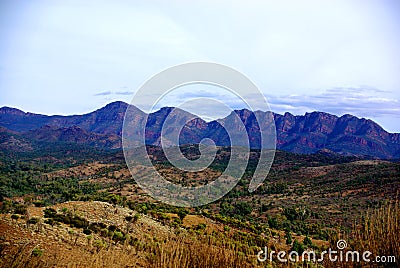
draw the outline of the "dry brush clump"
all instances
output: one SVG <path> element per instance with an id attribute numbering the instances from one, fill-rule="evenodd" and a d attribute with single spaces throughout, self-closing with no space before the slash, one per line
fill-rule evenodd
<path id="1" fill-rule="evenodd" d="M 188 237 L 179 237 L 179 238 L 169 240 L 156 246 L 149 258 L 150 267 L 162 268 L 173 267 L 180 267 L 184 268 L 195 267 L 202 267 L 206 268 L 219 267 L 257 267 L 256 258 L 253 253 L 249 250 L 246 252 L 238 251 L 234 244 L 225 243 L 223 246 L 218 246 L 208 242 L 207 241 L 193 240 Z"/>
<path id="2" fill-rule="evenodd" d="M 400 267 L 400 205 L 398 201 L 395 202 L 374 210 L 368 213 L 364 216 L 359 224 L 355 224 L 352 232 L 339 239 L 345 239 L 349 244 L 345 251 L 358 251 L 360 254 L 360 262 L 354 262 L 350 261 L 344 262 L 335 262 L 325 261 L 325 267 Z M 386 256 L 384 257 L 394 256 L 395 260 L 391 260 L 384 263 L 379 263 L 375 262 L 375 256 Z M 362 254 L 367 251 L 372 252 L 372 255 L 368 257 L 372 262 L 364 262 L 362 259 Z M 336 248 L 336 240 L 332 239 L 331 247 L 332 249 Z"/>
<path id="3" fill-rule="evenodd" d="M 389 204 L 388 206 L 375 210 L 372 214 L 366 216 L 362 225 L 361 228 L 356 228 L 354 234 L 354 247 L 362 251 L 368 250 L 374 253 L 375 255 L 386 256 L 392 255 L 400 258 L 400 207 L 397 201 L 393 204 Z"/>

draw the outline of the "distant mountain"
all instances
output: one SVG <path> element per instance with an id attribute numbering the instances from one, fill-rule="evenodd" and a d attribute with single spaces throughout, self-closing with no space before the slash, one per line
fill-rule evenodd
<path id="1" fill-rule="evenodd" d="M 145 135 L 147 144 L 160 145 L 161 129 L 169 114 L 174 113 L 170 118 L 164 133 L 172 133 L 180 130 L 175 126 L 181 126 L 183 122 L 187 122 L 179 135 L 179 144 L 198 143 L 204 138 L 213 139 L 216 144 L 222 146 L 229 146 L 230 142 L 227 133 L 222 125 L 228 126 L 233 129 L 239 129 L 242 125 L 238 120 L 242 121 L 249 136 L 249 143 L 252 148 L 260 148 L 260 129 L 268 128 L 272 113 L 259 111 L 253 112 L 245 109 L 235 111 L 223 119 L 207 122 L 182 110 L 166 107 L 148 115 L 137 108 L 119 101 L 108 104 L 102 108 L 88 114 L 67 116 L 49 116 L 24 112 L 14 108 L 4 107 L 0 109 L 0 148 L 29 149 L 29 141 L 64 142 L 82 143 L 91 146 L 107 148 L 120 148 L 123 121 L 128 105 L 133 116 L 130 120 L 133 126 L 143 127 L 147 118 L 147 126 Z M 286 112 L 284 115 L 272 114 L 275 121 L 277 137 L 277 149 L 298 153 L 314 153 L 320 151 L 347 155 L 368 156 L 378 158 L 400 158 L 400 134 L 387 132 L 377 124 L 371 120 L 360 118 L 350 115 L 337 116 L 321 112 L 314 112 L 296 116 Z M 163 140 L 170 146 L 176 143 L 172 140 Z M 263 121 L 257 122 L 255 115 Z"/>
<path id="2" fill-rule="evenodd" d="M 45 125 L 59 127 L 68 127 L 77 126 L 87 131 L 105 134 L 112 134 L 121 135 L 122 131 L 122 124 L 127 106 L 129 105 L 119 101 L 108 104 L 104 107 L 93 112 L 82 115 L 61 116 L 57 115 L 52 116 L 30 113 L 26 113 L 20 110 L 14 108 L 4 107 L 0 108 L 0 126 L 7 128 L 7 129 L 19 132 L 25 132 L 31 130 L 37 129 Z M 137 113 L 144 117 L 145 114 L 137 108 Z"/>

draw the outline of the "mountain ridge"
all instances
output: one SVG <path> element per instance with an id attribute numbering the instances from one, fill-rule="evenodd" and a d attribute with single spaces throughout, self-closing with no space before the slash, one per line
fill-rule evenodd
<path id="1" fill-rule="evenodd" d="M 257 111 L 253 112 L 246 109 L 234 110 L 231 114 L 224 118 L 208 122 L 183 110 L 165 107 L 153 113 L 147 114 L 136 107 L 121 101 L 110 103 L 92 112 L 80 115 L 47 115 L 27 113 L 15 108 L 7 107 L 0 108 L 0 126 L 14 132 L 14 137 L 19 135 L 26 139 L 41 140 L 53 142 L 61 141 L 86 143 L 90 146 L 112 148 L 120 148 L 121 143 L 116 140 L 122 135 L 122 129 L 125 113 L 128 107 L 134 116 L 134 123 L 139 126 L 147 119 L 146 144 L 155 145 L 160 145 L 161 126 L 173 110 L 172 126 L 169 126 L 168 132 L 173 132 L 175 124 L 181 123 L 187 119 L 185 127 L 180 134 L 180 144 L 193 143 L 198 143 L 205 138 L 212 138 L 218 146 L 229 146 L 229 138 L 221 123 L 229 124 L 233 128 L 240 128 L 237 117 L 242 121 L 249 136 L 250 148 L 260 148 L 260 129 L 268 126 L 268 118 L 271 112 Z M 400 133 L 388 133 L 377 123 L 369 119 L 361 118 L 348 114 L 339 116 L 323 112 L 314 111 L 303 115 L 294 115 L 288 112 L 283 114 L 273 113 L 276 129 L 277 149 L 298 153 L 313 153 L 325 149 L 342 155 L 365 155 L 377 158 L 400 158 Z M 255 115 L 266 120 L 265 122 L 257 122 Z"/>

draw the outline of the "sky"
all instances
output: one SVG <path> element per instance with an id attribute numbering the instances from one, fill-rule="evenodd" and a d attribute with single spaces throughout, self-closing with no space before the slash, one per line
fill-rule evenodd
<path id="1" fill-rule="evenodd" d="M 211 61 L 229 66 L 241 72 L 251 79 L 265 95 L 273 112 L 300 114 L 313 111 L 329 112 L 339 116 L 347 113 L 374 120 L 390 132 L 400 132 L 400 0 L 371 0 L 233 1 L 102 1 L 0 0 L 0 106 L 16 107 L 28 112 L 65 115 L 87 113 L 116 100 L 131 102 L 134 92 L 149 78 L 168 67 L 195 61 Z M 197 95 L 216 97 L 236 108 L 242 108 L 238 102 L 210 85 L 196 91 Z M 181 100 L 193 97 L 193 87 L 159 102 L 167 106 L 177 106 Z"/>

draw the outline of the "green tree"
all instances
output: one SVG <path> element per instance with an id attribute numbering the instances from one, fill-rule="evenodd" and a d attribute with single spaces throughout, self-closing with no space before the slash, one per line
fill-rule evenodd
<path id="1" fill-rule="evenodd" d="M 252 207 L 250 203 L 244 202 L 237 202 L 234 206 L 236 214 L 241 216 L 245 216 L 249 215 L 252 211 Z"/>
<path id="2" fill-rule="evenodd" d="M 179 209 L 177 213 L 179 218 L 180 218 L 181 221 L 183 221 L 183 219 L 184 219 L 187 214 L 188 216 L 188 211 L 185 209 Z"/>
<path id="3" fill-rule="evenodd" d="M 295 239 L 293 243 L 293 245 L 291 251 L 295 251 L 300 255 L 304 252 L 305 248 L 304 244 L 303 244 Z"/>
<path id="4" fill-rule="evenodd" d="M 286 243 L 287 245 L 291 245 L 293 241 L 292 238 L 292 236 L 290 230 L 287 229 L 285 233 Z"/>
<path id="5" fill-rule="evenodd" d="M 306 236 L 303 241 L 303 244 L 306 246 L 313 247 L 313 244 L 311 240 L 308 236 Z"/>

